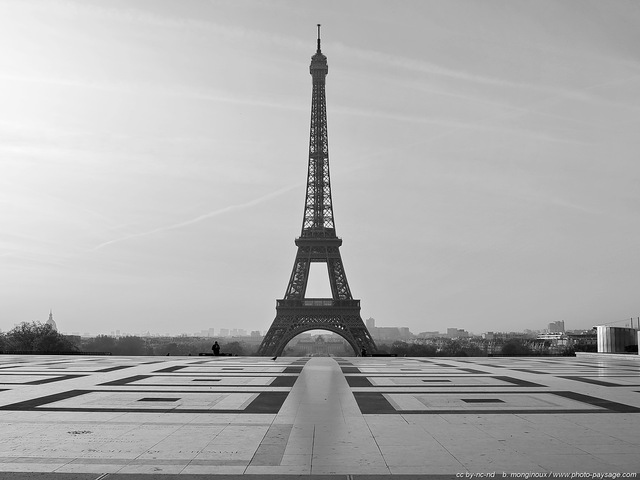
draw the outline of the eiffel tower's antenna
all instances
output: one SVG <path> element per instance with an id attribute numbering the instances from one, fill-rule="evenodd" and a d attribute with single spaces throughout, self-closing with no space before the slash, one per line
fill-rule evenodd
<path id="1" fill-rule="evenodd" d="M 318 33 L 317 46 L 317 52 L 320 52 L 321 50 L 320 30 L 321 24 L 317 24 Z"/>

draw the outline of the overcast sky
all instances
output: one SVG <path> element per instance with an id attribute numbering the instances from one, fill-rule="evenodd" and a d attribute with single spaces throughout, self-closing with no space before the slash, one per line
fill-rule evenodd
<path id="1" fill-rule="evenodd" d="M 50 308 L 61 332 L 191 332 L 220 327 L 267 331 L 275 316 L 275 300 L 284 296 L 296 252 L 294 241 L 301 231 L 308 152 L 311 93 L 310 58 L 316 51 L 316 23 L 322 23 L 322 51 L 328 57 L 327 98 L 330 158 L 335 220 L 348 281 L 355 298 L 361 299 L 363 319 L 374 317 L 378 326 L 407 326 L 415 333 L 456 327 L 475 332 L 541 329 L 561 319 L 569 330 L 640 316 L 640 6 L 637 1 L 371 1 L 323 1 L 1 0 L 0 5 L 0 328 L 5 332 L 21 321 L 46 321 Z M 314 268 L 310 296 L 328 291 L 328 281 Z"/>

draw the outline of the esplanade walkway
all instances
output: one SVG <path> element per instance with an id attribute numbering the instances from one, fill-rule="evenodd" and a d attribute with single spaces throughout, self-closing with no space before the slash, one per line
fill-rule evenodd
<path id="1" fill-rule="evenodd" d="M 198 357 L 31 356 L 1 355 L 0 362 L 0 478 L 76 479 L 201 478 L 277 478 L 303 476 L 330 479 L 426 478 L 435 475 L 470 479 L 472 473 L 505 478 L 551 478 L 559 473 L 582 474 L 572 478 L 599 478 L 593 474 L 614 474 L 628 478 L 640 470 L 640 360 L 630 357 L 403 358 L 361 357 L 328 358 Z"/>

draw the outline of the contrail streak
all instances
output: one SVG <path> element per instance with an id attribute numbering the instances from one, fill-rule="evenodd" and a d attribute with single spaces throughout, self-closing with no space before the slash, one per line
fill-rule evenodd
<path id="1" fill-rule="evenodd" d="M 155 229 L 143 232 L 128 235 L 102 243 L 94 247 L 89 251 L 96 251 L 106 246 L 132 239 L 147 236 L 166 231 L 182 228 L 202 221 L 220 215 L 236 210 L 238 210 L 254 206 L 279 196 L 292 190 L 299 187 L 302 183 L 297 183 L 280 189 L 242 204 L 232 205 L 213 211 L 201 215 L 182 222 L 166 226 L 159 227 Z"/>

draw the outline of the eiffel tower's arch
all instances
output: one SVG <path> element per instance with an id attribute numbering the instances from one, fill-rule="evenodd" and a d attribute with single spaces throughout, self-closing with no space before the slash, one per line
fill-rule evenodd
<path id="1" fill-rule="evenodd" d="M 265 338 L 258 354 L 280 356 L 289 342 L 297 336 L 310 330 L 325 330 L 337 334 L 349 343 L 357 356 L 364 347 L 368 352 L 374 351 L 371 346 L 373 342 L 366 327 L 361 328 L 362 320 L 359 313 L 359 307 L 356 312 L 352 307 L 330 309 L 326 307 L 322 308 L 295 308 L 284 306 L 284 309 L 279 311 L 269 333 Z M 304 302 L 315 302 L 330 301 L 325 299 L 308 299 Z"/>

